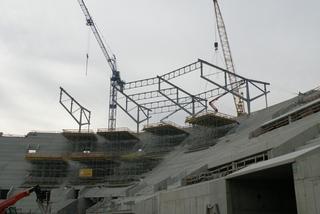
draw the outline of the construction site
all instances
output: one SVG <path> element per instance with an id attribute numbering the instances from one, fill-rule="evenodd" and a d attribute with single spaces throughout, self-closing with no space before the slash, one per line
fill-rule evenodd
<path id="1" fill-rule="evenodd" d="M 225 24 L 218 1 L 213 0 L 217 31 L 220 38 L 214 44 L 215 50 L 221 49 L 225 65 L 221 67 L 207 60 L 200 59 L 171 71 L 143 79 L 128 81 L 123 80 L 117 68 L 116 57 L 109 52 L 84 1 L 78 0 L 86 24 L 93 34 L 111 70 L 107 128 L 91 129 L 91 111 L 78 102 L 79 101 L 61 86 L 59 90 L 59 103 L 66 113 L 75 123 L 75 127 L 57 132 L 31 131 L 23 136 L 11 136 L 0 132 L 0 213 L 35 214 L 215 214 L 320 214 L 320 87 L 312 89 L 284 102 L 269 106 L 268 101 L 270 83 L 262 80 L 256 80 L 236 73 Z M 224 98 L 232 100 L 236 116 L 225 113 L 214 105 Z M 207 85 L 206 90 L 185 88 L 182 83 L 196 77 Z M 120 113 L 124 115 L 135 125 L 132 129 L 117 127 L 117 117 Z M 263 109 L 256 111 L 252 110 L 257 101 L 264 104 Z M 178 115 L 183 118 L 183 124 L 178 123 L 174 118 Z M 218 73 L 222 78 L 215 78 Z"/>

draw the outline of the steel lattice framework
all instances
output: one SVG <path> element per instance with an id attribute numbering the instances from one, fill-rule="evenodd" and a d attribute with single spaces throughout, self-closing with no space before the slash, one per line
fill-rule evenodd
<path id="1" fill-rule="evenodd" d="M 161 114 L 165 114 L 161 121 L 165 120 L 180 111 L 184 112 L 190 116 L 195 116 L 208 109 L 208 104 L 214 107 L 213 102 L 223 96 L 230 94 L 233 96 L 235 102 L 238 115 L 245 114 L 244 103 L 246 103 L 249 115 L 251 111 L 251 102 L 265 95 L 266 107 L 267 105 L 267 87 L 270 83 L 249 79 L 236 74 L 231 56 L 231 52 L 224 23 L 217 0 L 213 0 L 214 3 L 217 25 L 225 59 L 226 69 L 221 68 L 201 59 L 173 71 L 155 77 L 124 83 L 120 77 L 120 73 L 117 69 L 116 58 L 110 56 L 93 20 L 83 0 L 78 0 L 86 19 L 86 24 L 91 28 L 96 39 L 112 71 L 110 90 L 109 120 L 108 125 L 109 130 L 115 130 L 116 126 L 116 121 L 117 107 L 121 108 L 137 125 L 137 132 L 139 132 L 140 123 L 148 122 L 152 115 Z M 198 72 L 199 78 L 211 86 L 209 90 L 192 93 L 186 88 L 177 85 L 172 81 L 177 78 L 194 72 Z M 223 82 L 218 81 L 206 73 L 205 67 L 216 70 L 223 75 Z M 259 92 L 254 95 L 251 92 L 253 87 Z"/>
<path id="2" fill-rule="evenodd" d="M 217 99 L 228 94 L 230 94 L 242 100 L 246 103 L 249 115 L 251 111 L 251 102 L 263 96 L 265 97 L 266 107 L 267 105 L 267 94 L 270 92 L 266 89 L 269 83 L 251 79 L 241 76 L 203 60 L 199 59 L 197 61 L 170 72 L 163 74 L 164 75 L 129 82 L 124 85 L 124 90 L 120 93 L 123 99 L 118 99 L 117 104 L 137 125 L 137 131 L 139 131 L 139 125 L 146 121 L 148 122 L 152 115 L 161 114 L 165 114 L 161 121 L 164 121 L 181 110 L 191 117 L 207 110 L 209 105 L 208 100 Z M 211 85 L 211 89 L 194 94 L 190 93 L 187 89 L 178 86 L 171 81 L 182 76 L 186 76 L 192 72 L 198 72 L 199 76 L 198 77 Z M 207 72 L 205 68 L 210 68 L 211 70 L 215 70 L 222 74 L 223 80 L 217 81 L 212 77 L 205 72 Z M 231 75 L 237 82 L 230 83 L 228 79 Z M 258 93 L 251 95 L 251 88 L 257 89 Z M 238 92 L 240 89 L 245 91 L 245 94 L 239 94 Z"/>
<path id="3" fill-rule="evenodd" d="M 60 95 L 59 102 L 63 107 L 77 123 L 79 127 L 78 131 L 81 132 L 82 126 L 88 125 L 88 131 L 90 127 L 91 111 L 84 107 L 78 102 L 65 90 L 61 87 L 60 88 Z"/>

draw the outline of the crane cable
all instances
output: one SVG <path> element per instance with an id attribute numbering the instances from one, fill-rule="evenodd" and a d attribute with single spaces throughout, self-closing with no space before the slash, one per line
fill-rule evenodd
<path id="1" fill-rule="evenodd" d="M 217 33 L 217 27 L 215 24 L 214 29 L 214 62 L 217 66 L 218 65 L 219 49 L 219 45 Z M 217 22 L 217 20 L 214 21 Z"/>
<path id="2" fill-rule="evenodd" d="M 218 59 L 219 55 L 218 51 L 218 47 L 217 44 L 218 46 L 217 37 L 217 30 L 215 25 L 214 30 L 214 48 L 213 59 L 213 63 L 216 65 L 218 65 Z M 207 90 L 208 82 L 206 82 L 205 85 L 205 90 Z M 209 76 L 213 75 L 215 74 L 212 74 Z"/>
<path id="3" fill-rule="evenodd" d="M 85 75 L 87 76 L 88 73 L 90 53 L 91 41 L 91 37 L 92 33 L 90 29 L 91 28 L 88 28 L 87 41 L 86 59 L 85 68 Z M 111 54 L 114 55 L 110 46 L 106 41 L 102 34 L 97 25 L 96 26 L 97 30 L 100 35 L 101 35 L 102 39 L 106 45 L 106 47 Z"/>
<path id="4" fill-rule="evenodd" d="M 87 44 L 86 60 L 85 67 L 86 71 L 85 69 L 85 75 L 87 76 L 88 71 L 89 59 L 90 46 L 91 32 L 89 28 L 88 29 Z"/>

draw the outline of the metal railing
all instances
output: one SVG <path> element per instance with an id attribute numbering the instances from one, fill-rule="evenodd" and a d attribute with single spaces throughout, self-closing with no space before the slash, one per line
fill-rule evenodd
<path id="1" fill-rule="evenodd" d="M 125 127 L 120 127 L 118 128 L 113 129 L 105 128 L 101 128 L 97 129 L 97 133 L 108 132 L 128 132 L 132 133 L 133 131 L 132 132 L 129 128 Z"/>

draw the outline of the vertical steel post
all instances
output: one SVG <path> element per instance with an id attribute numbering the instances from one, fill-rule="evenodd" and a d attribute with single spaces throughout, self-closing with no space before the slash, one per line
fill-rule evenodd
<path id="1" fill-rule="evenodd" d="M 267 87 L 265 83 L 264 86 L 264 90 L 265 98 L 266 108 L 268 108 L 268 104 L 267 91 Z"/>
<path id="2" fill-rule="evenodd" d="M 137 133 L 139 133 L 139 129 L 140 119 L 140 107 L 137 107 L 137 123 L 136 121 L 137 125 Z"/>
<path id="3" fill-rule="evenodd" d="M 79 133 L 81 132 L 81 128 L 82 124 L 81 126 L 82 122 L 82 112 L 83 114 L 82 109 L 80 109 L 80 113 L 79 126 Z"/>
<path id="4" fill-rule="evenodd" d="M 251 113 L 251 103 L 250 96 L 249 87 L 249 83 L 250 82 L 246 81 L 246 96 L 247 108 L 249 116 Z"/>

